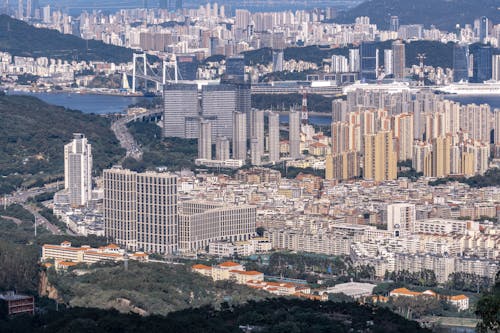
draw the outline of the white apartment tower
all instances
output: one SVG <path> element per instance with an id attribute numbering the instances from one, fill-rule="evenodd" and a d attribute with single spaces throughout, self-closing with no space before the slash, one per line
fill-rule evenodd
<path id="1" fill-rule="evenodd" d="M 152 253 L 176 253 L 178 241 L 177 176 L 169 173 L 161 173 L 151 172 L 139 173 L 118 167 L 103 171 L 104 191 L 104 199 L 103 203 L 104 209 L 105 234 L 108 239 L 130 250 L 136 251 L 140 250 Z"/>
<path id="2" fill-rule="evenodd" d="M 289 114 L 289 137 L 290 157 L 293 159 L 300 159 L 301 155 L 300 148 L 300 113 L 292 109 Z"/>
<path id="3" fill-rule="evenodd" d="M 199 128 L 198 145 L 198 158 L 203 159 L 212 160 L 212 127 L 210 122 L 206 120 L 201 120 Z"/>
<path id="4" fill-rule="evenodd" d="M 391 204 L 387 206 L 387 227 L 388 231 L 392 231 L 394 236 L 398 237 L 404 234 L 410 233 L 414 231 L 414 229 L 416 218 L 416 214 L 415 205 L 402 203 L 395 204 Z"/>
<path id="5" fill-rule="evenodd" d="M 247 150 L 247 124 L 246 113 L 234 112 L 233 115 L 233 138 L 232 147 L 233 159 L 240 160 L 246 160 Z"/>
<path id="6" fill-rule="evenodd" d="M 79 133 L 75 133 L 72 142 L 64 146 L 65 188 L 68 192 L 71 206 L 84 206 L 91 200 L 92 194 L 92 153 L 91 146 L 84 135 Z"/>
<path id="7" fill-rule="evenodd" d="M 216 140 L 216 160 L 223 161 L 228 160 L 230 157 L 230 150 L 229 139 L 226 137 L 217 137 Z"/>

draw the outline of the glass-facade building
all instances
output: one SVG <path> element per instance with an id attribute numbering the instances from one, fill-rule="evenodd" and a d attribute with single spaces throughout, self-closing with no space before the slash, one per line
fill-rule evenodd
<path id="1" fill-rule="evenodd" d="M 465 82 L 469 80 L 469 49 L 468 45 L 462 44 L 455 44 L 453 51 L 453 71 L 454 82 L 458 82 L 463 81 Z"/>
<path id="2" fill-rule="evenodd" d="M 492 48 L 489 46 L 481 46 L 474 52 L 473 59 L 473 82 L 477 83 L 481 83 L 485 81 L 491 80 L 492 76 Z"/>
<path id="3" fill-rule="evenodd" d="M 361 44 L 360 51 L 360 76 L 362 81 L 377 80 L 378 60 L 378 52 L 377 44 L 373 42 L 366 42 Z"/>

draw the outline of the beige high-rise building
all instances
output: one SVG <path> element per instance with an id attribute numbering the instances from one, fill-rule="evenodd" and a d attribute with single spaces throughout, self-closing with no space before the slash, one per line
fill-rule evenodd
<path id="1" fill-rule="evenodd" d="M 378 181 L 393 180 L 397 178 L 397 156 L 393 144 L 392 131 L 381 131 L 376 134 L 365 135 L 364 140 L 364 164 L 363 168 L 364 174 L 363 178 Z"/>
<path id="2" fill-rule="evenodd" d="M 64 160 L 65 182 L 65 189 L 68 193 L 69 197 L 69 203 L 73 206 L 85 206 L 92 199 L 92 167 L 93 163 L 91 146 L 84 135 L 76 132 L 72 141 L 64 146 Z"/>
<path id="3" fill-rule="evenodd" d="M 201 120 L 199 125 L 198 148 L 198 158 L 203 159 L 212 160 L 212 126 L 210 121 L 205 120 Z"/>
<path id="4" fill-rule="evenodd" d="M 252 126 L 249 126 L 253 132 L 250 137 L 256 139 L 256 154 L 261 157 L 264 153 L 265 140 L 264 119 L 264 111 L 260 110 L 254 110 L 251 114 L 253 119 L 252 120 Z"/>
<path id="5" fill-rule="evenodd" d="M 233 159 L 241 160 L 245 161 L 247 156 L 247 124 L 246 113 L 234 112 L 233 115 L 233 140 L 232 144 L 233 152 Z"/>
<path id="6" fill-rule="evenodd" d="M 414 135 L 413 130 L 413 114 L 407 113 L 403 113 L 405 114 L 400 114 L 394 117 L 393 133 L 395 138 L 397 139 L 398 161 L 404 161 L 412 159 L 413 149 L 413 139 Z"/>
<path id="7" fill-rule="evenodd" d="M 194 201 L 186 201 L 181 204 L 179 219 L 179 247 L 180 251 L 193 252 L 206 247 L 211 242 L 224 240 L 231 241 L 242 241 L 247 240 L 255 235 L 256 221 L 256 207 L 246 205 L 238 206 L 233 206 L 225 204 Z"/>
<path id="8" fill-rule="evenodd" d="M 103 205 L 104 211 L 105 234 L 108 239 L 130 250 L 141 250 L 152 253 L 175 253 L 177 249 L 178 226 L 177 197 L 177 176 L 169 173 L 161 173 L 151 172 L 139 173 L 118 167 L 103 171 L 104 197 Z"/>
<path id="9" fill-rule="evenodd" d="M 279 114 L 272 112 L 268 114 L 268 124 L 269 128 L 268 132 L 269 138 L 268 142 L 269 148 L 269 162 L 278 162 L 280 159 L 280 139 L 279 118 Z"/>
<path id="10" fill-rule="evenodd" d="M 415 171 L 419 173 L 424 173 L 425 166 L 426 156 L 430 155 L 432 150 L 432 146 L 424 142 L 418 141 L 420 142 L 415 143 L 413 149 L 412 166 Z"/>
<path id="11" fill-rule="evenodd" d="M 405 78 L 406 71 L 405 52 L 405 44 L 402 42 L 398 40 L 398 41 L 393 42 L 392 46 L 393 62 L 393 68 L 394 78 L 397 80 L 401 80 Z"/>
<path id="12" fill-rule="evenodd" d="M 360 176 L 360 167 L 359 154 L 354 151 L 350 151 L 339 154 L 327 155 L 325 163 L 325 180 L 346 180 L 356 178 Z"/>
<path id="13" fill-rule="evenodd" d="M 427 176 L 440 178 L 443 177 L 447 177 L 450 173 L 451 144 L 451 138 L 447 136 L 448 137 L 439 137 L 432 140 L 432 144 L 431 163 L 432 166 L 430 171 L 431 175 L 425 174 Z"/>

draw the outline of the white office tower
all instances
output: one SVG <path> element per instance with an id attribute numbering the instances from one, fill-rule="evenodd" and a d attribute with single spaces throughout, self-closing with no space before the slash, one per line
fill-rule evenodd
<path id="1" fill-rule="evenodd" d="M 399 237 L 405 234 L 414 232 L 415 221 L 416 219 L 416 214 L 415 205 L 413 204 L 397 203 L 399 204 L 389 204 L 387 207 L 387 230 L 393 232 L 394 237 Z"/>
<path id="2" fill-rule="evenodd" d="M 201 120 L 199 128 L 198 147 L 198 158 L 203 159 L 212 160 L 212 127 L 210 122 L 206 120 Z"/>
<path id="3" fill-rule="evenodd" d="M 259 141 L 256 137 L 252 138 L 251 137 L 250 144 L 251 160 L 251 164 L 254 165 L 258 166 L 262 164 L 262 156 L 261 152 L 259 148 Z"/>
<path id="4" fill-rule="evenodd" d="M 69 201 L 72 206 L 85 206 L 91 200 L 92 194 L 92 155 L 91 146 L 83 134 L 75 133 L 72 142 L 64 146 L 65 188 L 69 195 Z"/>
<path id="5" fill-rule="evenodd" d="M 230 157 L 230 150 L 229 139 L 226 137 L 217 137 L 216 140 L 216 160 L 220 161 L 224 161 L 229 159 Z"/>
<path id="6" fill-rule="evenodd" d="M 257 149 L 256 153 L 261 157 L 264 153 L 265 141 L 264 118 L 264 111 L 260 110 L 255 110 L 251 113 L 252 117 L 253 124 L 251 127 L 253 133 L 251 133 L 251 137 L 257 139 L 256 145 L 256 149 Z"/>
<path id="7" fill-rule="evenodd" d="M 118 167 L 103 171 L 104 195 L 103 205 L 104 211 L 105 234 L 108 239 L 130 250 L 136 251 L 140 250 L 152 253 L 173 253 L 177 252 L 178 236 L 177 183 L 177 176 L 169 173 L 161 173 L 151 172 L 139 173 Z"/>
<path id="8" fill-rule="evenodd" d="M 198 138 L 199 111 L 198 92 L 198 88 L 196 84 L 166 84 L 163 91 L 164 99 L 163 132 L 163 137 Z"/>
<path id="9" fill-rule="evenodd" d="M 293 159 L 297 159 L 301 158 L 300 149 L 300 113 L 294 110 L 290 110 L 289 117 L 289 141 L 290 157 Z"/>
<path id="10" fill-rule="evenodd" d="M 499 82 L 500 82 L 500 54 L 496 54 L 498 55 L 493 55 L 492 62 L 492 80 Z M 500 32 L 500 27 L 499 30 Z"/>
<path id="11" fill-rule="evenodd" d="M 393 53 L 392 49 L 387 49 L 385 50 L 384 51 L 384 65 L 385 73 L 386 75 L 390 75 L 393 74 Z"/>
<path id="12" fill-rule="evenodd" d="M 269 148 L 269 162 L 278 162 L 280 159 L 280 140 L 279 117 L 279 113 L 270 112 L 268 116 L 268 125 L 269 129 L 268 132 L 269 138 L 268 142 Z"/>
<path id="13" fill-rule="evenodd" d="M 359 72 L 360 70 L 360 56 L 359 49 L 350 49 L 349 52 L 349 64 L 350 72 Z"/>
<path id="14" fill-rule="evenodd" d="M 233 155 L 233 159 L 237 160 L 241 160 L 245 161 L 247 154 L 247 124 L 246 113 L 234 112 L 233 115 L 233 139 L 232 143 Z"/>

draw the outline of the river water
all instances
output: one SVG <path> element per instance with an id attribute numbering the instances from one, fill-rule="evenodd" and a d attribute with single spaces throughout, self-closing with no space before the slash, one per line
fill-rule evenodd
<path id="1" fill-rule="evenodd" d="M 63 106 L 71 109 L 80 110 L 85 113 L 105 114 L 122 112 L 126 110 L 128 106 L 145 100 L 150 100 L 150 97 L 137 97 L 123 96 L 105 95 L 87 94 L 65 93 L 36 93 L 14 92 L 10 91 L 11 94 L 25 94 L 37 97 L 46 102 L 51 104 Z M 492 109 L 500 108 L 500 96 L 467 96 L 447 95 L 446 98 L 452 100 L 465 104 L 481 104 L 485 103 L 490 105 Z M 330 124 L 332 118 L 329 115 L 325 116 L 310 116 L 310 123 L 324 126 Z M 281 116 L 280 121 L 284 123 L 288 123 L 288 116 Z"/>

